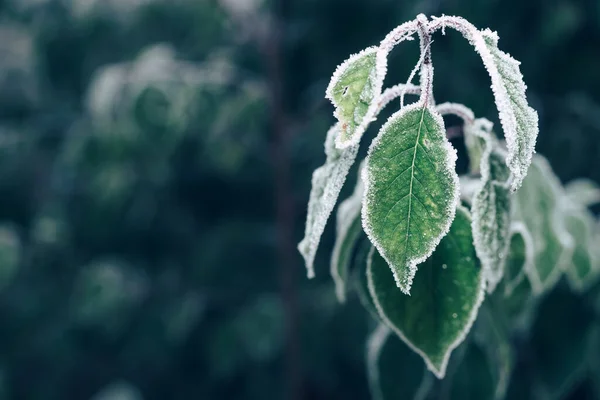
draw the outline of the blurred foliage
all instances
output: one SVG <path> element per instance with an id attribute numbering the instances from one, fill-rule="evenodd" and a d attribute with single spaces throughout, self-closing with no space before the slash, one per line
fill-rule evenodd
<path id="1" fill-rule="evenodd" d="M 271 0 L 0 0 L 0 399 L 57 400 L 247 399 L 284 398 L 286 377 L 287 309 L 281 290 L 275 203 L 271 93 L 274 76 L 269 70 L 268 40 L 276 16 L 281 21 L 282 105 L 290 146 L 294 240 L 300 240 L 311 171 L 322 162 L 322 142 L 333 112 L 323 99 L 329 76 L 346 55 L 379 41 L 388 30 L 419 13 L 463 15 L 477 25 L 499 30 L 503 47 L 521 61 L 530 96 L 542 119 L 538 150 L 549 158 L 562 180 L 585 176 L 600 181 L 600 5 L 597 1 L 548 1 L 380 0 L 286 0 L 277 16 Z M 363 348 L 370 325 L 356 298 L 339 307 L 327 275 L 327 251 L 317 254 L 317 280 L 305 281 L 298 254 L 293 267 L 297 300 L 299 367 L 303 399 L 364 399 L 368 397 Z M 482 116 L 493 116 L 492 101 L 484 68 L 457 34 L 436 38 L 436 99 L 464 102 Z M 600 389 L 600 374 L 577 380 L 567 390 L 573 399 L 587 398 Z M 549 307 L 571 307 L 575 319 L 589 322 L 577 296 L 562 302 L 560 293 L 549 296 Z M 395 54 L 391 61 L 392 80 L 403 81 L 412 67 Z M 518 369 L 551 381 L 553 370 L 533 371 L 520 359 Z M 541 312 L 535 329 L 552 329 L 552 312 Z M 530 348 L 525 342 L 523 354 L 541 352 L 552 343 L 543 341 Z M 508 394 L 526 392 L 516 380 Z M 332 246 L 332 232 L 329 226 L 323 247 Z"/>

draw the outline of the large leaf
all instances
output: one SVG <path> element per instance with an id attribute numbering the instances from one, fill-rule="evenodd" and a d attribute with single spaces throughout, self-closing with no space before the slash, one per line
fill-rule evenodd
<path id="1" fill-rule="evenodd" d="M 417 103 L 404 108 L 390 117 L 371 145 L 364 170 L 365 196 L 362 213 L 364 229 L 374 245 L 391 268 L 398 287 L 405 293 L 409 293 L 418 264 L 424 261 L 432 252 L 447 232 L 454 217 L 458 199 L 458 178 L 455 172 L 456 152 L 446 139 L 443 121 L 439 115 L 421 103 Z"/>
<path id="2" fill-rule="evenodd" d="M 305 230 L 305 236 L 297 247 L 305 260 L 308 278 L 314 277 L 314 260 L 319 243 L 327 221 L 334 207 L 344 182 L 350 169 L 356 158 L 358 150 L 358 145 L 339 151 L 335 146 L 334 141 L 339 132 L 339 124 L 335 124 L 328 132 L 325 144 L 326 161 L 324 165 L 315 170 L 312 177 L 312 187 L 309 200 L 307 218 Z"/>
<path id="3" fill-rule="evenodd" d="M 358 180 L 354 191 L 352 195 L 341 203 L 338 209 L 336 223 L 336 239 L 332 253 L 331 264 L 331 274 L 335 284 L 337 297 L 340 302 L 344 302 L 346 298 L 346 289 L 349 271 L 353 256 L 357 243 L 363 232 L 361 220 L 360 216 L 364 189 L 359 168 Z"/>
<path id="4" fill-rule="evenodd" d="M 339 66 L 333 75 L 326 92 L 326 96 L 335 106 L 334 116 L 338 119 L 341 129 L 336 139 L 336 146 L 341 149 L 353 146 L 358 144 L 362 135 L 376 114 L 386 69 L 385 65 L 378 67 L 377 47 L 370 47 L 357 54 L 353 55 Z"/>
<path id="5" fill-rule="evenodd" d="M 572 260 L 570 264 L 565 264 L 565 273 L 572 288 L 577 291 L 584 291 L 593 283 L 598 272 L 594 263 L 594 247 L 600 244 L 594 242 L 594 216 L 582 207 L 571 204 L 566 204 L 561 214 L 564 220 L 565 229 L 570 233 L 574 240 L 574 250 L 572 253 Z"/>
<path id="6" fill-rule="evenodd" d="M 444 375 L 448 360 L 452 351 L 462 342 L 472 325 L 484 296 L 485 281 L 474 250 L 470 225 L 471 219 L 467 211 L 460 206 L 456 213 L 456 217 L 447 236 L 440 242 L 432 256 L 419 266 L 420 270 L 416 276 L 410 296 L 403 295 L 395 286 L 392 275 L 386 262 L 376 250 L 372 251 L 367 268 L 370 292 L 381 318 L 409 347 L 422 356 L 430 370 L 441 379 Z"/>
<path id="7" fill-rule="evenodd" d="M 473 27 L 464 32 L 479 54 L 491 78 L 492 88 L 508 148 L 506 162 L 514 176 L 512 187 L 513 191 L 519 188 L 527 173 L 535 149 L 535 145 L 538 133 L 538 116 L 536 111 L 529 106 L 526 96 L 526 87 L 519 67 L 520 63 L 509 55 L 498 49 L 498 35 L 488 29 L 480 31 Z"/>
<path id="8" fill-rule="evenodd" d="M 498 282 L 502 279 L 509 242 L 510 231 L 511 203 L 510 192 L 507 183 L 510 173 L 504 162 L 504 156 L 500 152 L 498 145 L 490 130 L 491 124 L 486 120 L 478 120 L 465 127 L 465 135 L 471 140 L 479 143 L 479 147 L 483 149 L 479 156 L 480 164 L 481 182 L 473 197 L 471 209 L 473 219 L 472 226 L 475 248 L 482 265 L 487 282 L 488 292 L 493 292 Z"/>
<path id="9" fill-rule="evenodd" d="M 565 190 L 570 201 L 583 207 L 588 207 L 598 203 L 600 203 L 600 186 L 595 182 L 589 179 L 581 178 L 570 182 L 565 186 Z"/>
<path id="10" fill-rule="evenodd" d="M 419 357 L 391 332 L 387 326 L 381 324 L 372 334 L 367 344 L 367 370 L 372 400 L 421 400 L 425 399 L 433 383 L 432 375 L 423 367 L 419 367 Z"/>
<path id="11" fill-rule="evenodd" d="M 554 174 L 547 161 L 542 156 L 536 156 L 521 189 L 514 195 L 514 218 L 524 223 L 532 236 L 534 245 L 535 261 L 535 267 L 530 275 L 532 285 L 536 292 L 548 289 L 554 285 L 560 276 L 562 270 L 570 263 L 574 244 L 571 236 L 564 227 L 559 200 L 563 195 L 559 180 Z"/>

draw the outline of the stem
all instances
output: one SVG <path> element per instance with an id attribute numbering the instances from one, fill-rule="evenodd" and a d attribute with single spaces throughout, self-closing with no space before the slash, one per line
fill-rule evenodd
<path id="1" fill-rule="evenodd" d="M 280 288 L 280 294 L 285 313 L 285 367 L 284 371 L 285 387 L 284 399 L 298 400 L 303 398 L 302 385 L 300 348 L 297 297 L 295 281 L 296 250 L 293 238 L 294 226 L 294 202 L 290 183 L 291 165 L 289 150 L 290 137 L 286 125 L 286 120 L 283 102 L 285 98 L 283 84 L 284 80 L 280 39 L 283 33 L 284 6 L 285 0 L 273 0 L 273 19 L 271 29 L 262 44 L 266 62 L 270 100 L 270 126 L 272 134 L 271 157 L 275 174 L 274 178 L 276 211 L 277 239 Z"/>
<path id="2" fill-rule="evenodd" d="M 457 103 L 448 103 L 443 103 L 436 106 L 436 111 L 442 115 L 447 115 L 449 114 L 454 115 L 462 119 L 465 124 L 472 124 L 475 119 L 473 111 L 467 107 L 461 104 Z"/>
<path id="3" fill-rule="evenodd" d="M 420 13 L 417 17 L 417 24 L 420 43 L 422 61 L 421 66 L 420 78 L 421 92 L 421 98 L 424 106 L 428 105 L 432 102 L 433 96 L 432 90 L 433 80 L 433 69 L 431 57 L 431 35 L 428 28 L 429 23 L 426 16 Z"/>

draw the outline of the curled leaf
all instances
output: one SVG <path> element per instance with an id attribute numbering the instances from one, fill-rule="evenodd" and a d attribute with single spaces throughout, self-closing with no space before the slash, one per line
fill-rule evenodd
<path id="1" fill-rule="evenodd" d="M 471 208 L 473 220 L 472 225 L 475 248 L 482 265 L 487 282 L 487 289 L 491 294 L 502 277 L 509 244 L 511 208 L 510 192 L 506 184 L 510 173 L 504 162 L 504 159 L 490 130 L 491 124 L 486 120 L 477 120 L 472 124 L 465 126 L 465 135 L 478 144 L 476 148 L 482 148 L 483 152 L 478 152 L 480 164 L 481 182 L 473 197 Z"/>
<path id="2" fill-rule="evenodd" d="M 378 64 L 378 47 L 370 47 L 357 54 L 352 55 L 337 68 L 333 75 L 326 92 L 326 96 L 335 106 L 334 116 L 338 119 L 340 128 L 336 141 L 337 147 L 341 149 L 357 145 L 366 129 L 377 113 L 379 99 L 387 66 Z"/>
<path id="3" fill-rule="evenodd" d="M 314 277 L 314 260 L 319 243 L 327 221 L 334 207 L 344 182 L 351 167 L 355 161 L 358 151 L 358 145 L 339 151 L 335 146 L 334 141 L 339 132 L 339 124 L 335 124 L 328 132 L 325 144 L 325 151 L 327 158 L 325 164 L 314 171 L 312 178 L 312 186 L 309 200 L 304 239 L 298 245 L 298 249 L 304 258 L 309 279 Z"/>

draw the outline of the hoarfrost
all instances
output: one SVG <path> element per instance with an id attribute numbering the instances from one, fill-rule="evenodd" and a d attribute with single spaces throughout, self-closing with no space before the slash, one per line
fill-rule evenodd
<path id="1" fill-rule="evenodd" d="M 298 245 L 298 249 L 305 259 L 308 278 L 314 278 L 314 260 L 320 239 L 328 219 L 334 207 L 346 177 L 357 156 L 359 146 L 355 145 L 343 150 L 336 149 L 334 141 L 339 132 L 339 122 L 328 131 L 325 146 L 326 161 L 324 165 L 315 170 L 312 177 L 312 186 L 309 200 L 304 239 Z"/>

